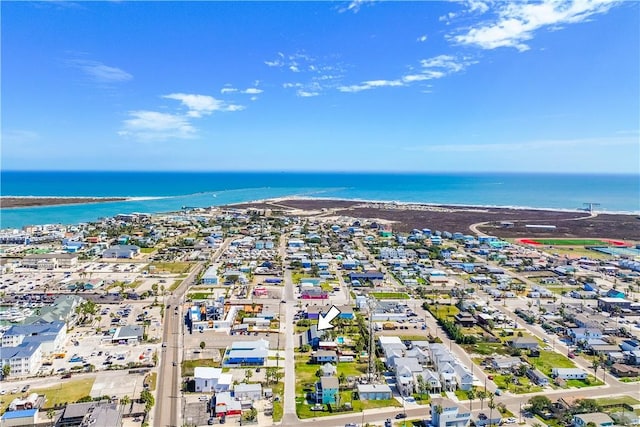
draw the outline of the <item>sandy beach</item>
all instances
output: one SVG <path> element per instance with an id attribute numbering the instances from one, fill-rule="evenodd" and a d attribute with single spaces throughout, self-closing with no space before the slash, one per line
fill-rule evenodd
<path id="1" fill-rule="evenodd" d="M 123 197 L 108 198 L 86 197 L 0 197 L 0 208 L 10 208 L 29 207 L 46 206 L 59 205 L 78 204 L 97 203 L 123 201 L 129 200 Z"/>
<path id="2" fill-rule="evenodd" d="M 640 216 L 633 214 L 621 214 L 580 211 L 549 210 L 520 208 L 417 204 L 408 203 L 359 201 L 292 198 L 283 198 L 238 204 L 231 207 L 244 208 L 269 209 L 273 211 L 290 211 L 298 216 L 305 212 L 327 216 L 344 216 L 392 221 L 394 230 L 407 232 L 413 229 L 429 228 L 433 230 L 470 233 L 470 227 L 475 224 L 480 232 L 504 238 L 543 237 L 601 238 L 620 239 L 631 241 L 640 241 Z M 548 225 L 556 228 L 533 228 L 526 225 Z"/>

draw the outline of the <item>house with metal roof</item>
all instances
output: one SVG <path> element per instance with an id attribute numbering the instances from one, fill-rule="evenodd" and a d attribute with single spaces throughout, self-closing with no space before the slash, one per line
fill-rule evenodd
<path id="1" fill-rule="evenodd" d="M 387 400 L 392 399 L 393 394 L 391 388 L 386 384 L 358 384 L 357 387 L 358 396 L 360 400 Z"/>

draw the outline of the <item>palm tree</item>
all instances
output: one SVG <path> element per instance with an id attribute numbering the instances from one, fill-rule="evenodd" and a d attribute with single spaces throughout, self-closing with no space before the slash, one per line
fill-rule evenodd
<path id="1" fill-rule="evenodd" d="M 121 404 L 126 407 L 127 405 L 131 403 L 131 400 L 129 396 L 127 394 L 120 399 Z"/>
<path id="2" fill-rule="evenodd" d="M 597 376 L 597 371 L 600 366 L 600 360 L 596 359 L 595 358 L 592 362 L 591 366 L 594 371 L 594 376 Z"/>
<path id="3" fill-rule="evenodd" d="M 418 390 L 422 395 L 422 391 L 424 387 L 424 379 L 422 375 L 418 375 L 417 378 L 417 384 Z"/>
<path id="4" fill-rule="evenodd" d="M 467 396 L 469 400 L 470 407 L 470 411 L 472 411 L 472 403 L 473 401 L 476 397 L 476 392 L 474 388 L 471 388 L 471 389 L 467 391 Z"/>
<path id="5" fill-rule="evenodd" d="M 490 416 L 489 418 L 490 426 L 493 424 L 492 415 L 493 410 L 496 406 L 494 399 L 494 395 L 492 393 L 490 396 L 489 394 L 489 399 L 488 406 L 490 410 Z"/>
<path id="6" fill-rule="evenodd" d="M 47 412 L 46 414 L 51 426 L 53 425 L 53 419 L 55 416 L 55 410 L 52 408 L 50 408 Z"/>
<path id="7" fill-rule="evenodd" d="M 477 394 L 477 396 L 479 399 L 481 403 L 481 409 L 483 409 L 483 402 L 486 397 L 487 399 L 487 392 L 484 390 L 480 390 Z"/>
<path id="8" fill-rule="evenodd" d="M 245 372 L 245 376 L 247 381 L 249 381 L 251 378 L 253 374 L 253 373 L 252 369 L 247 369 Z"/>

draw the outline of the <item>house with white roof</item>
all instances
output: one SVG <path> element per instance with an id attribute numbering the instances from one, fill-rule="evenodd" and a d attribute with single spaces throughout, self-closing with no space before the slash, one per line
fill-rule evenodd
<path id="1" fill-rule="evenodd" d="M 229 391 L 232 383 L 233 383 L 232 374 L 228 373 L 222 373 L 222 368 L 200 367 L 195 367 L 194 371 L 195 389 L 196 392 L 217 392 L 215 393 Z"/>

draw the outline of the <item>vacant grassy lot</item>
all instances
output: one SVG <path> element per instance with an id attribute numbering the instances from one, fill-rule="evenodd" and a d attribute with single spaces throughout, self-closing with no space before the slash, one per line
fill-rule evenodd
<path id="1" fill-rule="evenodd" d="M 571 360 L 564 356 L 555 352 L 542 350 L 540 353 L 540 357 L 529 357 L 528 361 L 544 374 L 550 376 L 553 368 L 575 368 L 576 366 Z"/>
<path id="2" fill-rule="evenodd" d="M 155 272 L 163 272 L 176 274 L 187 273 L 190 269 L 193 263 L 187 262 L 155 262 L 149 265 L 155 266 Z"/>
<path id="3" fill-rule="evenodd" d="M 144 254 L 147 254 L 152 253 L 156 251 L 156 248 L 140 248 L 140 252 Z"/>
<path id="4" fill-rule="evenodd" d="M 616 396 L 618 397 L 613 397 L 599 398 L 595 400 L 598 405 L 618 405 L 627 404 L 631 406 L 635 405 L 640 404 L 640 400 L 634 398 L 630 396 Z"/>
<path id="5" fill-rule="evenodd" d="M 157 382 L 157 373 L 155 372 L 151 372 L 153 373 L 149 373 L 145 379 L 145 384 L 149 384 L 149 390 L 151 391 L 155 391 Z"/>
<path id="6" fill-rule="evenodd" d="M 505 345 L 501 343 L 495 343 L 481 342 L 476 344 L 470 345 L 462 345 L 463 348 L 470 354 L 491 355 L 495 354 L 500 355 L 506 355 L 510 354 L 510 348 Z"/>
<path id="7" fill-rule="evenodd" d="M 494 375 L 494 382 L 498 388 L 512 392 L 516 394 L 521 394 L 526 393 L 537 392 L 542 391 L 542 387 L 538 386 L 534 384 L 526 377 L 517 377 L 519 384 L 512 384 L 514 383 L 507 384 L 507 376 L 503 375 Z"/>
<path id="8" fill-rule="evenodd" d="M 46 396 L 46 400 L 45 407 L 50 407 L 75 402 L 81 398 L 89 395 L 95 380 L 95 378 L 83 378 L 85 379 L 73 380 L 60 380 L 56 386 L 46 388 L 34 389 L 30 392 Z"/>
<path id="9" fill-rule="evenodd" d="M 583 380 L 571 379 L 566 381 L 567 388 L 568 387 L 583 388 L 597 386 L 605 384 L 593 376 L 589 375 L 587 380 Z"/>
<path id="10" fill-rule="evenodd" d="M 182 363 L 182 377 L 192 377 L 194 374 L 194 370 L 196 366 L 201 367 L 220 367 L 221 363 L 217 362 L 212 359 L 199 359 L 195 360 L 184 360 Z"/>
<path id="11" fill-rule="evenodd" d="M 373 292 L 368 295 L 370 295 L 377 299 L 408 299 L 410 298 L 408 294 L 401 292 Z"/>

